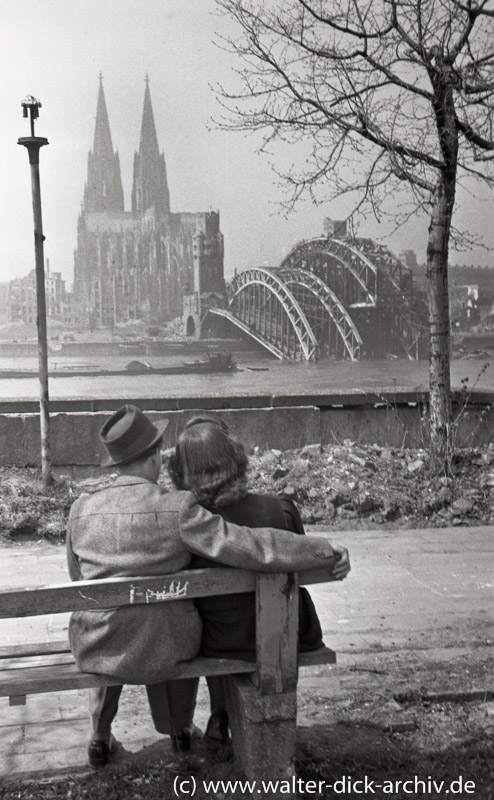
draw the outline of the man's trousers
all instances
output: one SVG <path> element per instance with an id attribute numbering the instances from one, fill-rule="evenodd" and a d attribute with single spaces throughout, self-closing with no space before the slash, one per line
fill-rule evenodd
<path id="1" fill-rule="evenodd" d="M 196 701 L 199 679 L 172 680 L 146 685 L 146 690 L 150 709 L 155 728 L 160 733 L 170 735 L 176 734 L 192 724 Z M 119 699 L 123 688 L 122 684 L 114 686 L 106 686 L 89 690 L 89 708 L 92 724 L 92 740 L 97 741 L 109 741 L 111 734 L 111 726 L 118 709 Z"/>

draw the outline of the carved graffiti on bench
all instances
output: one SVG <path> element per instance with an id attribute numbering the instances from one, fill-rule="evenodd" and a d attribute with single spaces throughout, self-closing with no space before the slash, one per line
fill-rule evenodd
<path id="1" fill-rule="evenodd" d="M 164 586 L 162 590 L 143 589 L 138 586 L 130 585 L 129 604 L 140 603 L 145 603 L 160 602 L 169 599 L 177 599 L 186 596 L 189 583 L 188 581 L 182 584 L 180 580 L 171 582 L 168 587 Z"/>

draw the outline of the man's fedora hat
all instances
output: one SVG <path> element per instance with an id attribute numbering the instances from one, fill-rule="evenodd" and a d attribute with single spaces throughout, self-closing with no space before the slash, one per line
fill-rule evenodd
<path id="1" fill-rule="evenodd" d="M 101 466 L 106 467 L 124 464 L 138 458 L 154 447 L 158 445 L 168 424 L 167 419 L 154 423 L 138 408 L 132 405 L 124 405 L 113 414 L 102 427 L 99 436 L 107 452 L 101 462 Z"/>

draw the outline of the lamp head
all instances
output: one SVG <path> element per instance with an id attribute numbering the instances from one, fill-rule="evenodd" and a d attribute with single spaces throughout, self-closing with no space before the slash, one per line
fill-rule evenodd
<path id="1" fill-rule="evenodd" d="M 31 127 L 31 136 L 34 137 L 34 120 L 39 117 L 39 109 L 42 105 L 38 99 L 31 95 L 27 95 L 25 99 L 21 103 L 23 111 L 23 117 L 26 118 L 30 115 Z"/>

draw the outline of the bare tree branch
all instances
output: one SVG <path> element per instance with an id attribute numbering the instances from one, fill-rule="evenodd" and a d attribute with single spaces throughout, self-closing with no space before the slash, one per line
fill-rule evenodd
<path id="1" fill-rule="evenodd" d="M 494 140 L 488 140 L 475 131 L 469 124 L 456 119 L 456 123 L 459 130 L 463 133 L 467 140 L 483 150 L 494 150 Z"/>
<path id="2" fill-rule="evenodd" d="M 218 123 L 223 127 L 262 133 L 261 147 L 278 155 L 282 146 L 294 146 L 290 166 L 275 169 L 290 193 L 285 205 L 289 211 L 304 194 L 318 203 L 329 198 L 352 197 L 354 216 L 391 214 L 398 226 L 407 220 L 406 204 L 398 206 L 397 197 L 405 198 L 411 209 L 429 215 L 427 254 L 429 283 L 431 435 L 434 456 L 446 453 L 450 414 L 449 327 L 447 288 L 449 246 L 458 239 L 453 223 L 457 182 L 463 177 L 494 186 L 494 15 L 493 0 L 269 0 L 217 0 L 219 7 L 238 24 L 241 33 L 225 40 L 232 52 L 242 59 L 243 67 L 236 72 L 242 89 L 220 90 L 220 106 L 232 115 Z"/>
<path id="3" fill-rule="evenodd" d="M 380 38 L 390 32 L 391 26 L 384 26 L 382 30 L 373 33 L 363 30 L 359 30 L 347 25 L 342 26 L 337 24 L 334 18 L 330 16 L 326 16 L 316 12 L 314 8 L 309 3 L 304 0 L 299 0 L 301 6 L 303 6 L 311 15 L 316 20 L 323 23 L 336 31 L 349 34 L 353 36 L 367 40 L 371 38 Z M 360 17 L 357 1 L 353 3 L 355 14 Z"/>

